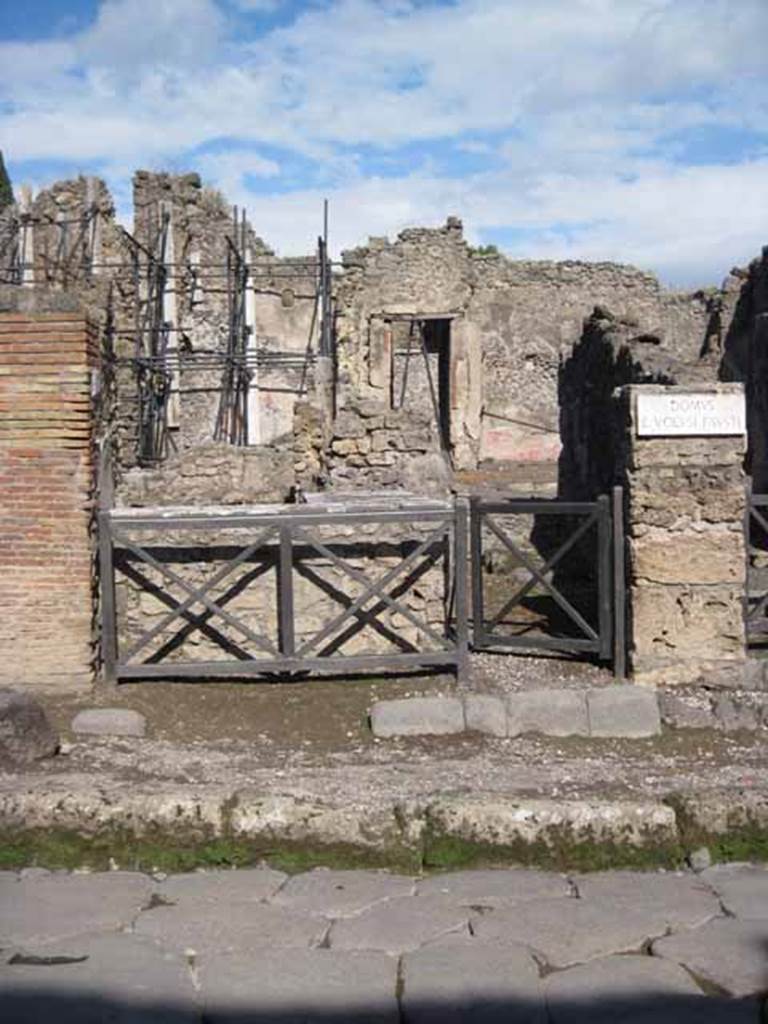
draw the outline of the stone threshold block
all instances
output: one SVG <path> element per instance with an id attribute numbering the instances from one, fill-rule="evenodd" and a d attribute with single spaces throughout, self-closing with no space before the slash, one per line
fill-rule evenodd
<path id="1" fill-rule="evenodd" d="M 134 710 L 123 708 L 91 708 L 79 712 L 72 721 L 71 726 L 73 732 L 79 735 L 144 737 L 146 733 L 146 719 L 142 714 Z"/>
<path id="2" fill-rule="evenodd" d="M 522 691 L 503 698 L 486 695 L 470 695 L 463 699 L 448 697 L 420 697 L 377 702 L 372 708 L 370 717 L 373 734 L 383 738 L 413 735 L 445 735 L 471 731 L 502 738 L 534 733 L 555 737 L 578 736 L 600 738 L 644 738 L 660 735 L 661 720 L 657 695 L 653 689 L 627 684 L 580 690 L 564 688 Z"/>
<path id="3" fill-rule="evenodd" d="M 462 733 L 465 729 L 464 707 L 461 699 L 449 697 L 415 697 L 401 699 L 380 701 L 373 705 L 370 715 L 371 729 L 375 735 L 384 738 L 414 735 L 444 735 Z"/>

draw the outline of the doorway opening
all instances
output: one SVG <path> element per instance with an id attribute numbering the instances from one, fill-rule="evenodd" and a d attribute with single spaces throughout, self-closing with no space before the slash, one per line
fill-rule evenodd
<path id="1" fill-rule="evenodd" d="M 431 410 L 443 453 L 449 456 L 451 439 L 451 317 L 414 315 L 401 318 L 392 318 L 390 322 L 393 335 L 392 408 Z"/>

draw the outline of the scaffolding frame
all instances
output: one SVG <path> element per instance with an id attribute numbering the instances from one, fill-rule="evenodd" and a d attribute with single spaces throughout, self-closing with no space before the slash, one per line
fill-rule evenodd
<path id="1" fill-rule="evenodd" d="M 112 336 L 130 341 L 131 355 L 104 354 L 115 366 L 129 366 L 134 375 L 137 410 L 136 458 L 140 465 L 157 465 L 178 449 L 174 436 L 174 400 L 187 391 L 180 386 L 184 370 L 211 371 L 219 376 L 218 387 L 197 387 L 189 391 L 219 391 L 212 438 L 238 447 L 250 443 L 249 396 L 255 389 L 305 394 L 310 372 L 318 357 L 334 358 L 333 264 L 328 251 L 328 201 L 324 201 L 322 234 L 317 239 L 316 256 L 286 261 L 249 252 L 249 225 L 245 209 L 233 208 L 231 224 L 226 234 L 224 262 L 177 259 L 173 247 L 173 223 L 170 205 L 158 203 L 144 243 L 124 228 L 117 226 L 126 255 L 123 263 L 96 259 L 100 209 L 91 201 L 78 217 L 58 218 L 17 210 L 4 239 L 0 239 L 0 283 L 23 285 L 37 280 L 60 288 L 102 272 L 114 274 L 124 269 L 132 282 L 132 321 L 113 328 Z M 294 284 L 297 278 L 307 280 L 307 293 L 297 297 L 314 301 L 308 340 L 304 351 L 271 349 L 259 343 L 248 317 L 249 295 L 274 294 L 284 280 Z M 187 349 L 183 344 L 194 328 L 182 317 L 166 315 L 168 296 L 185 296 L 188 311 L 211 295 L 225 295 L 226 321 L 222 347 Z M 273 387 L 261 379 L 271 373 L 288 371 L 297 377 L 282 387 Z M 35 226 L 45 230 L 44 243 L 32 252 Z"/>
<path id="2" fill-rule="evenodd" d="M 36 216 L 22 209 L 11 216 L 10 228 L 0 253 L 0 283 L 16 285 L 41 283 L 66 288 L 74 281 L 82 279 L 91 280 L 97 266 L 96 255 L 98 227 L 101 214 L 97 204 L 92 202 L 85 207 L 78 218 Z M 33 233 L 36 226 L 45 230 L 43 251 L 36 255 L 33 246 Z M 53 245 L 49 245 L 51 228 L 55 234 Z"/>

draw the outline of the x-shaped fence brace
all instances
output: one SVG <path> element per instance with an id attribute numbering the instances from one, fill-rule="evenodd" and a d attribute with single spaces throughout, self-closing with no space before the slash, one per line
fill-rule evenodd
<path id="1" fill-rule="evenodd" d="M 159 664 L 193 632 L 199 631 L 234 658 L 226 674 L 250 663 L 257 671 L 300 667 L 305 662 L 311 667 L 328 660 L 357 633 L 371 626 L 396 649 L 389 655 L 394 666 L 405 655 L 415 663 L 423 656 L 435 664 L 453 664 L 459 669 L 466 664 L 467 629 L 464 585 L 457 564 L 464 572 L 465 552 L 464 529 L 454 532 L 456 513 L 454 509 L 439 516 L 433 511 L 424 518 L 438 524 L 419 540 L 398 541 L 411 549 L 393 566 L 376 578 L 354 566 L 338 552 L 339 541 L 319 539 L 310 526 L 334 526 L 334 520 L 294 514 L 268 524 L 201 584 L 196 586 L 164 562 L 157 551 L 129 536 L 131 522 L 112 522 L 106 512 L 100 516 L 104 664 L 113 677 L 159 676 Z M 114 574 L 116 569 L 170 609 L 118 656 L 117 618 L 114 597 Z M 442 559 L 444 563 L 446 589 L 461 591 L 455 634 L 451 634 L 447 601 L 443 636 L 403 601 L 403 597 Z M 256 631 L 224 606 L 273 566 L 276 570 L 278 639 L 276 644 Z M 293 573 L 310 580 L 342 608 L 315 633 L 296 646 L 296 617 L 293 598 Z M 399 614 L 434 646 L 427 652 L 379 617 L 386 609 Z M 307 554 L 322 556 L 344 577 L 361 588 L 357 596 L 345 592 L 339 580 L 330 580 L 307 561 Z M 223 594 L 212 595 L 237 570 L 271 543 L 261 563 L 231 582 Z M 150 645 L 178 621 L 182 627 L 159 647 L 147 654 Z M 184 524 L 159 520 L 140 523 L 143 529 L 161 530 Z M 207 527 L 219 531 L 234 526 L 225 516 L 218 520 L 206 520 Z M 453 587 L 449 587 L 450 535 L 454 537 Z M 367 656 L 338 655 L 333 661 L 364 663 Z M 235 641 L 210 620 L 218 619 L 241 638 Z M 159 574 L 160 584 L 148 578 L 143 566 Z M 169 673 L 177 672 L 180 662 L 166 663 Z M 206 669 L 220 668 L 219 663 L 206 662 Z M 391 521 L 404 522 L 403 514 Z"/>
<path id="2" fill-rule="evenodd" d="M 364 572 L 351 566 L 327 545 L 308 535 L 304 529 L 294 527 L 293 536 L 327 558 L 339 569 L 357 583 L 364 586 L 365 590 L 328 622 L 312 637 L 305 641 L 295 654 L 301 658 L 335 633 L 346 621 L 360 613 L 370 597 L 378 597 L 380 602 L 374 607 L 383 611 L 385 607 L 398 612 L 436 643 L 439 649 L 448 650 L 451 645 L 448 639 L 439 635 L 425 622 L 417 617 L 408 607 L 386 592 L 386 588 L 412 566 L 416 569 L 416 563 L 438 541 L 445 542 L 446 524 L 442 524 L 395 566 L 378 579 L 372 580 Z M 410 579 L 406 589 L 411 589 L 412 583 Z M 379 614 L 372 609 L 370 613 Z M 409 645 L 415 651 L 414 645 Z"/>
<path id="3" fill-rule="evenodd" d="M 521 548 L 509 536 L 489 514 L 485 516 L 484 523 L 515 557 L 517 557 L 530 575 L 528 581 L 513 594 L 490 622 L 485 625 L 486 631 L 490 632 L 499 625 L 513 608 L 521 603 L 524 598 L 537 583 L 542 585 L 566 614 L 575 622 L 585 636 L 594 641 L 598 641 L 598 634 L 579 612 L 546 576 L 555 566 L 592 526 L 597 521 L 598 513 L 596 509 L 539 569 Z"/>
<path id="4" fill-rule="evenodd" d="M 751 589 L 748 584 L 746 599 L 745 612 L 745 623 L 747 631 L 753 633 L 763 633 L 768 632 L 768 627 L 758 620 L 765 617 L 768 604 L 768 589 L 758 598 L 753 608 L 749 608 L 750 603 L 757 595 L 751 594 Z M 750 551 L 757 550 L 751 543 L 751 531 L 752 521 L 756 522 L 764 532 L 764 536 L 768 538 L 768 521 L 755 504 L 761 499 L 749 495 L 749 515 L 746 541 Z M 766 503 L 760 502 L 761 507 L 768 505 L 768 499 Z"/>
<path id="5" fill-rule="evenodd" d="M 252 557 L 276 532 L 274 526 L 264 530 L 256 539 L 245 547 L 200 586 L 196 588 L 144 548 L 118 531 L 112 531 L 113 542 L 134 554 L 138 559 L 159 572 L 164 579 L 180 588 L 188 596 L 182 601 L 178 601 L 166 591 L 153 585 L 139 573 L 128 573 L 155 596 L 171 607 L 171 611 L 150 629 L 143 633 L 121 659 L 127 664 L 154 639 L 179 617 L 198 628 L 204 628 L 210 639 L 217 639 L 221 646 L 231 646 L 227 638 L 216 630 L 212 630 L 207 619 L 216 615 L 261 650 L 277 657 L 278 651 L 267 638 L 257 633 L 207 595 L 238 567 Z M 207 611 L 207 616 L 192 612 L 191 607 L 198 603 L 203 604 Z"/>
<path id="6" fill-rule="evenodd" d="M 604 498 L 592 503 L 548 503 L 541 501 L 521 499 L 484 504 L 480 499 L 472 501 L 472 526 L 473 546 L 472 555 L 474 594 L 473 602 L 475 643 L 479 646 L 496 642 L 509 642 L 519 639 L 528 643 L 532 638 L 502 637 L 497 631 L 512 610 L 519 605 L 538 583 L 580 631 L 578 638 L 561 638 L 560 642 L 585 649 L 604 650 L 607 644 L 605 607 L 608 599 L 606 594 L 599 602 L 600 622 L 598 629 L 594 628 L 548 576 L 551 572 L 594 526 L 598 531 L 596 584 L 601 588 L 605 588 L 609 554 L 607 547 L 609 540 L 607 528 L 609 506 Z M 499 611 L 489 620 L 485 620 L 482 569 L 482 536 L 484 527 L 488 528 L 527 572 L 528 578 L 505 602 Z M 548 515 L 582 515 L 583 519 L 553 553 L 539 565 L 496 519 L 498 515 Z M 549 646 L 542 637 L 533 646 Z"/>

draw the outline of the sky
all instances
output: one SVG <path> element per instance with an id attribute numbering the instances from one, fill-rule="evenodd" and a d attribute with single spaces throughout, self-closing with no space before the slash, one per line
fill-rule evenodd
<path id="1" fill-rule="evenodd" d="M 768 0 L 48 0 L 0 1 L 0 143 L 12 181 L 39 187 L 78 173 L 102 175 L 114 193 L 121 217 L 130 228 L 130 179 L 135 169 L 194 171 L 246 209 L 257 232 L 284 256 L 310 252 L 322 225 L 322 198 L 329 198 L 333 252 L 415 225 L 438 226 L 450 215 L 461 215 L 471 244 L 494 244 L 513 258 L 615 260 L 654 271 L 669 285 L 686 288 L 719 283 L 732 266 L 750 262 L 768 239 Z"/>

